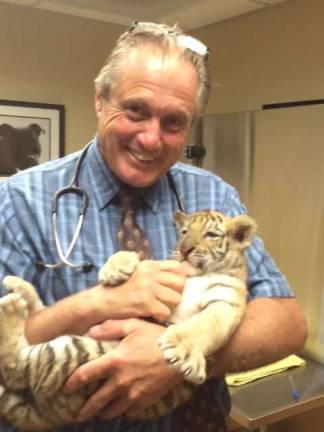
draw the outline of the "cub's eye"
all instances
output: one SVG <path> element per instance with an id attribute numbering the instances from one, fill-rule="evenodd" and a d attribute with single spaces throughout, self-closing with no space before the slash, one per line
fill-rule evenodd
<path id="1" fill-rule="evenodd" d="M 186 235 L 188 231 L 188 229 L 187 228 L 183 228 L 180 232 L 181 235 Z"/>
<path id="2" fill-rule="evenodd" d="M 206 232 L 205 237 L 210 238 L 219 238 L 220 236 L 219 234 L 211 231 L 207 232 L 207 234 Z"/>

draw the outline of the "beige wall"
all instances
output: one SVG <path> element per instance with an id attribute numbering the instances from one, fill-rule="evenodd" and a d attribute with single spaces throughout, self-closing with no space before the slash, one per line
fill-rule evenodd
<path id="1" fill-rule="evenodd" d="M 323 52 L 324 30 L 324 0 L 289 0 L 280 4 L 194 31 L 194 35 L 202 39 L 211 49 L 210 63 L 214 83 L 212 97 L 208 108 L 209 113 L 251 110 L 259 109 L 265 103 L 324 98 L 324 57 Z"/>
<path id="2" fill-rule="evenodd" d="M 93 108 L 93 80 L 123 27 L 117 25 L 22 7 L 8 4 L 0 3 L 0 99 L 4 99 L 59 104 L 66 105 L 66 153 L 70 152 L 80 148 L 94 135 L 96 127 L 96 121 Z"/>
<path id="3" fill-rule="evenodd" d="M 324 2 L 320 0 L 289 0 L 281 4 L 197 30 L 192 33 L 205 41 L 211 50 L 210 63 L 213 76 L 213 90 L 208 113 L 239 111 L 259 109 L 263 103 L 318 98 L 324 98 L 323 80 L 324 76 L 324 57 L 321 49 L 324 38 Z M 0 3 L 0 99 L 22 100 L 66 105 L 66 153 L 70 152 L 83 146 L 94 135 L 96 124 L 93 108 L 93 79 L 107 54 L 122 30 L 122 26 L 2 3 Z"/>

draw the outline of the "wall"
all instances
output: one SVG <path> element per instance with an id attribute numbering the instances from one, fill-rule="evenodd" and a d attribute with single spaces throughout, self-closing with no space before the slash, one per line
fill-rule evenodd
<path id="1" fill-rule="evenodd" d="M 259 109 L 263 104 L 267 103 L 313 99 L 324 99 L 324 59 L 322 46 L 324 38 L 324 2 L 320 0 L 289 0 L 268 8 L 196 30 L 193 34 L 205 42 L 211 50 L 210 63 L 213 79 L 213 92 L 208 109 L 209 113 L 229 112 Z"/>
<path id="2" fill-rule="evenodd" d="M 95 133 L 96 123 L 93 106 L 93 81 L 103 62 L 123 28 L 122 26 L 49 12 L 2 3 L 0 3 L 0 69 L 1 73 L 0 86 L 0 99 L 60 104 L 65 105 L 66 109 L 66 154 L 84 146 Z"/>
<path id="3" fill-rule="evenodd" d="M 319 98 L 324 98 L 322 80 L 324 76 L 324 57 L 321 51 L 321 45 L 324 38 L 324 4 L 322 0 L 289 0 L 272 7 L 199 29 L 191 33 L 206 42 L 211 51 L 210 64 L 213 77 L 213 90 L 207 113 L 240 111 L 259 109 L 264 103 Z M 1 72 L 0 99 L 21 100 L 61 104 L 66 106 L 66 152 L 70 152 L 83 146 L 94 134 L 96 123 L 93 108 L 93 80 L 104 59 L 122 30 L 123 26 L 3 3 L 0 3 L 0 68 Z"/>

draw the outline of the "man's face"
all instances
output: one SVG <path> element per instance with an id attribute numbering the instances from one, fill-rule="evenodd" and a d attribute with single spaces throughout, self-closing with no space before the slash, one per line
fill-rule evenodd
<path id="1" fill-rule="evenodd" d="M 195 110 L 198 87 L 198 80 L 193 66 L 173 57 L 162 58 L 161 54 L 150 47 L 143 47 L 131 53 L 127 67 L 111 92 L 109 100 L 105 100 L 96 95 L 96 111 L 98 119 L 98 134 L 101 152 L 107 164 L 120 180 L 135 187 L 144 187 L 152 184 L 160 178 L 177 160 L 182 152 Z"/>

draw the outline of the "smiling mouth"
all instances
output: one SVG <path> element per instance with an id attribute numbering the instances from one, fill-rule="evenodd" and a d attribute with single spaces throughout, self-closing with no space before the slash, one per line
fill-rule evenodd
<path id="1" fill-rule="evenodd" d="M 156 159 L 156 157 L 140 152 L 135 151 L 133 150 L 129 150 L 132 156 L 136 159 L 141 162 L 151 162 Z"/>

